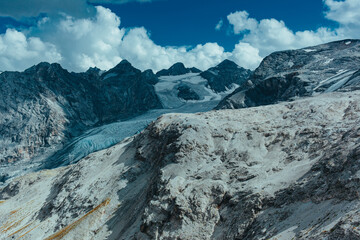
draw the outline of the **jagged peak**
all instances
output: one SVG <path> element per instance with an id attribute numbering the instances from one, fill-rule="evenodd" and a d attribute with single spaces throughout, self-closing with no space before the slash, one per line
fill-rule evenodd
<path id="1" fill-rule="evenodd" d="M 178 62 L 174 64 L 168 69 L 165 69 L 161 70 L 156 73 L 157 76 L 165 76 L 180 75 L 188 73 L 198 73 L 202 72 L 198 69 L 194 67 L 192 68 L 186 68 L 184 64 L 180 62 Z"/>
<path id="2" fill-rule="evenodd" d="M 228 59 L 223 60 L 221 63 L 220 62 L 217 66 L 217 67 L 224 68 L 224 67 L 229 68 L 229 67 L 231 68 L 235 68 L 239 67 L 236 63 Z"/>
<path id="3" fill-rule="evenodd" d="M 123 60 L 118 64 L 113 68 L 133 68 L 132 64 L 128 61 L 125 59 Z"/>
<path id="4" fill-rule="evenodd" d="M 96 67 L 91 67 L 85 72 L 99 72 L 102 70 Z"/>
<path id="5" fill-rule="evenodd" d="M 148 75 L 155 75 L 152 69 L 148 69 L 144 71 L 143 70 L 143 74 Z"/>
<path id="6" fill-rule="evenodd" d="M 186 69 L 185 65 L 181 62 L 178 62 L 174 64 L 169 68 L 169 70 L 174 69 L 181 68 Z"/>
<path id="7" fill-rule="evenodd" d="M 62 67 L 59 63 L 52 63 L 44 62 L 40 62 L 40 63 L 29 68 L 24 71 L 25 72 L 34 72 L 46 70 L 49 71 L 68 71 Z"/>

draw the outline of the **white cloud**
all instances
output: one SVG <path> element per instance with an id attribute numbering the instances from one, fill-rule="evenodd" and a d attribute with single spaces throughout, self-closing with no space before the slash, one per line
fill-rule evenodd
<path id="1" fill-rule="evenodd" d="M 119 48 L 121 44 L 121 40 L 124 36 L 125 30 L 119 28 L 120 24 L 120 19 L 108 9 L 101 7 L 96 7 L 96 14 L 94 18 L 90 18 L 76 19 L 69 16 L 65 16 L 56 22 L 48 21 L 38 26 L 34 31 L 38 32 L 37 35 L 46 42 L 50 42 L 58 48 L 63 58 L 62 65 L 71 70 L 80 71 L 96 66 L 103 69 L 107 69 L 115 65 L 122 60 L 119 53 Z"/>
<path id="2" fill-rule="evenodd" d="M 344 25 L 351 20 L 342 20 L 343 24 L 340 28 L 333 30 L 322 27 L 314 31 L 307 30 L 303 31 L 294 32 L 287 27 L 284 22 L 274 19 L 263 19 L 259 21 L 253 18 L 249 18 L 249 14 L 245 11 L 231 13 L 228 17 L 229 22 L 233 27 L 234 34 L 242 34 L 240 42 L 243 43 L 248 43 L 259 50 L 260 56 L 264 57 L 269 54 L 275 51 L 300 48 L 332 41 L 344 38 L 353 37 L 360 37 L 359 28 L 352 29 L 356 31 L 350 31 L 349 25 Z M 328 18 L 332 17 L 335 20 L 339 13 L 346 15 L 344 12 L 348 13 L 349 2 L 353 2 L 355 0 L 348 0 L 344 2 L 335 2 L 331 0 L 326 0 L 326 4 L 329 4 L 330 10 L 327 14 Z M 352 8 L 358 7 L 354 10 L 354 14 L 349 13 L 349 15 L 354 16 L 360 12 L 360 7 L 356 6 L 360 4 L 350 4 Z"/>
<path id="3" fill-rule="evenodd" d="M 194 66 L 202 69 L 206 69 L 215 65 L 227 58 L 233 60 L 241 66 L 254 69 L 266 55 L 274 51 L 297 48 L 323 43 L 342 38 L 356 38 L 360 37 L 359 25 L 357 20 L 360 9 L 356 1 L 352 0 L 341 1 L 325 0 L 324 2 L 328 8 L 326 17 L 339 22 L 340 27 L 334 30 L 320 28 L 314 31 L 302 31 L 294 32 L 286 26 L 285 22 L 274 19 L 265 19 L 259 20 L 250 17 L 246 11 L 235 12 L 230 14 L 227 19 L 232 26 L 235 34 L 239 34 L 239 43 L 235 45 L 233 51 L 227 52 L 216 43 L 208 43 L 191 48 L 185 47 L 167 47 L 158 45 L 152 41 L 146 29 L 142 28 L 125 29 L 120 27 L 120 18 L 108 9 L 101 7 L 94 7 L 94 13 L 81 17 L 75 17 L 65 11 L 59 15 L 50 15 L 40 20 L 37 25 L 21 32 L 9 28 L 4 34 L 0 34 L 0 68 L 6 70 L 22 70 L 41 61 L 58 62 L 68 69 L 74 71 L 82 71 L 95 66 L 104 69 L 108 69 L 114 66 L 123 59 L 129 60 L 134 66 L 143 70 L 150 68 L 156 71 L 170 66 L 174 63 L 179 61 L 190 67 Z M 54 6 L 59 0 L 47 1 L 49 5 Z M 219 21 L 218 28 L 220 29 L 223 22 Z M 31 0 L 39 2 L 46 0 Z M 70 0 L 61 0 L 65 2 L 70 2 Z M 4 3 L 0 2 L 0 9 Z M 106 0 L 93 0 L 102 2 Z"/>
<path id="4" fill-rule="evenodd" d="M 8 29 L 4 34 L 0 35 L 0 68 L 3 70 L 22 70 L 36 63 L 43 61 L 56 62 L 61 61 L 61 56 L 54 45 L 49 43 L 44 42 L 38 38 L 34 37 L 27 38 L 24 34 L 13 29 Z"/>
<path id="5" fill-rule="evenodd" d="M 156 71 L 169 67 L 176 62 L 181 62 L 190 67 L 194 66 L 202 69 L 206 69 L 215 65 L 225 59 L 231 56 L 231 53 L 225 52 L 224 48 L 215 43 L 208 43 L 189 49 L 185 47 L 165 47 L 157 45 L 151 40 L 147 31 L 145 28 L 135 28 L 127 30 L 120 27 L 120 18 L 108 9 L 98 6 L 94 17 L 86 18 L 76 18 L 66 15 L 54 20 L 48 17 L 40 20 L 37 26 L 26 32 L 30 37 L 26 39 L 25 33 L 17 32 L 17 39 L 21 42 L 20 46 L 26 46 L 30 50 L 26 51 L 26 47 L 18 47 L 15 40 L 0 43 L 0 47 L 8 49 L 7 54 L 12 55 L 12 59 L 19 59 L 18 54 L 29 56 L 33 55 L 34 57 L 25 57 L 23 63 L 18 65 L 14 62 L 11 66 L 5 63 L 7 58 L 3 57 L 0 61 L 0 65 L 5 66 L 4 69 L 10 69 L 23 70 L 28 67 L 41 61 L 58 61 L 66 68 L 73 71 L 82 71 L 86 70 L 90 67 L 96 66 L 102 69 L 108 69 L 116 65 L 123 59 L 129 60 L 134 66 L 143 70 L 150 68 Z M 36 50 L 34 42 L 38 41 L 43 47 Z M 1 38 L 9 38 L 11 31 L 10 31 Z"/>
<path id="6" fill-rule="evenodd" d="M 217 43 L 208 43 L 204 45 L 198 45 L 190 50 L 184 47 L 164 47 L 157 45 L 150 39 L 146 29 L 142 28 L 133 28 L 124 37 L 120 49 L 120 55 L 131 62 L 137 67 L 141 69 L 146 69 L 150 68 L 156 71 L 161 69 L 170 67 L 174 62 L 182 62 L 187 66 L 194 66 L 202 69 L 206 69 L 218 63 L 226 58 L 231 54 L 224 52 L 224 48 L 220 47 Z"/>
<path id="7" fill-rule="evenodd" d="M 246 30 L 251 30 L 256 29 L 256 28 L 258 24 L 257 20 L 253 18 L 249 18 L 249 14 L 245 11 L 237 11 L 239 12 L 232 13 L 227 16 L 227 18 L 230 24 L 233 25 L 235 34 L 238 34 Z"/>
<path id="8" fill-rule="evenodd" d="M 333 20 L 343 25 L 347 25 L 351 24 L 355 25 L 360 26 L 360 1 L 358 0 L 348 0 L 342 1 L 328 0 L 324 0 L 325 3 L 329 10 L 326 14 L 326 17 L 331 20 Z"/>
<path id="9" fill-rule="evenodd" d="M 245 68 L 251 69 L 255 69 L 259 64 L 262 60 L 262 58 L 259 54 L 259 50 L 248 43 L 245 43 L 241 42 L 237 44 L 236 44 L 231 56 L 230 59 L 233 60 L 239 65 Z"/>
<path id="10" fill-rule="evenodd" d="M 223 20 L 221 19 L 217 24 L 215 27 L 215 30 L 219 31 L 219 29 L 220 31 L 223 25 Z"/>

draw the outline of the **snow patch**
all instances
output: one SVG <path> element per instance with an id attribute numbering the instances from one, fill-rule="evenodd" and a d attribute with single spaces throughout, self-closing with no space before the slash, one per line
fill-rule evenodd
<path id="1" fill-rule="evenodd" d="M 329 86 L 325 91 L 326 92 L 331 92 L 335 91 L 343 86 L 349 80 L 353 73 L 357 72 L 356 71 L 346 70 L 339 70 L 335 75 L 328 78 L 319 82 L 318 86 L 315 87 L 314 90 L 319 89 L 317 88 Z"/>
<path id="2" fill-rule="evenodd" d="M 217 76 L 218 75 L 218 71 L 209 70 L 210 73 Z"/>
<path id="3" fill-rule="evenodd" d="M 118 76 L 118 74 L 116 73 L 109 73 L 108 75 L 107 73 L 103 79 L 105 80 L 109 78 Z"/>
<path id="4" fill-rule="evenodd" d="M 323 65 L 328 65 L 331 61 L 335 60 L 331 58 L 329 59 L 327 59 L 324 63 L 323 61 Z"/>
<path id="5" fill-rule="evenodd" d="M 302 49 L 306 52 L 312 52 L 316 51 L 316 49 Z"/>

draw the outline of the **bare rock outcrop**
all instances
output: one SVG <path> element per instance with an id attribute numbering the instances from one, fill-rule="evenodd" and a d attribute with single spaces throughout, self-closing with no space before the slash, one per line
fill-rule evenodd
<path id="1" fill-rule="evenodd" d="M 196 114 L 169 114 L 161 117 L 147 127 L 143 132 L 108 149 L 91 154 L 75 164 L 65 167 L 33 173 L 15 179 L 7 186 L 0 190 L 0 238 L 20 237 L 27 239 L 231 239 L 360 239 L 359 233 L 360 149 L 359 137 L 360 91 L 342 93 L 330 93 L 292 102 L 246 109 L 214 111 Z"/>

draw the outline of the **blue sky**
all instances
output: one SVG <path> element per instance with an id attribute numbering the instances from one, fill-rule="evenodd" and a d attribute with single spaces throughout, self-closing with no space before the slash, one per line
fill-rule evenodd
<path id="1" fill-rule="evenodd" d="M 324 5 L 322 0 L 233 0 L 206 0 L 206 4 L 201 0 L 166 0 L 149 3 L 139 3 L 135 2 L 121 5 L 111 4 L 104 5 L 121 17 L 122 22 L 125 26 L 132 27 L 143 26 L 151 32 L 151 37 L 157 44 L 174 46 L 204 44 L 207 42 L 217 42 L 230 52 L 234 46 L 238 41 L 238 36 L 228 34 L 232 27 L 225 23 L 224 28 L 220 31 L 215 31 L 215 26 L 221 19 L 226 20 L 227 15 L 232 12 L 245 10 L 253 17 L 258 19 L 273 18 L 285 21 L 287 26 L 294 31 L 307 30 L 315 30 L 321 26 L 335 27 L 338 23 L 326 19 L 324 15 Z"/>
<path id="2" fill-rule="evenodd" d="M 180 60 L 190 67 L 194 66 L 203 69 L 213 66 L 225 59 L 230 59 L 244 67 L 252 69 L 256 68 L 263 58 L 274 51 L 300 48 L 346 38 L 360 38 L 360 0 L 221 0 L 77 0 L 20 0 L 0 1 L 0 70 L 22 70 L 41 61 L 58 62 L 68 69 L 74 71 L 82 71 L 95 66 L 108 70 L 123 59 L 128 59 L 134 66 L 144 70 L 150 68 L 156 71 L 165 68 Z"/>

